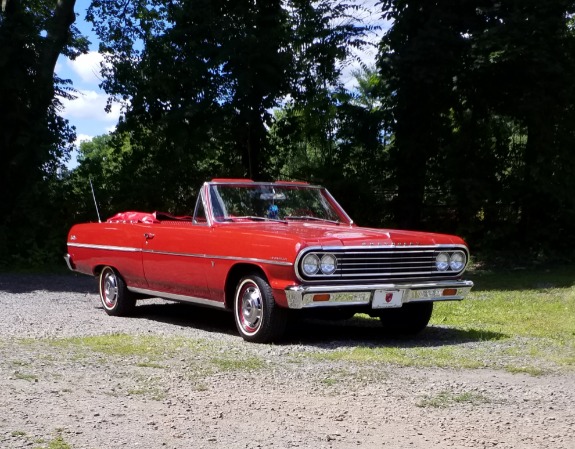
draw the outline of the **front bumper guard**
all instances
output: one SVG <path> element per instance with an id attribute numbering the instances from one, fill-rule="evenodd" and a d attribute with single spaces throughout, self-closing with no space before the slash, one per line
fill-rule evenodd
<path id="1" fill-rule="evenodd" d="M 303 286 L 299 285 L 286 287 L 285 291 L 289 309 L 295 309 L 330 307 L 369 306 L 374 308 L 395 307 L 401 307 L 404 303 L 417 302 L 448 301 L 461 300 L 467 296 L 474 284 L 470 281 L 459 280 L 453 281 L 428 282 L 408 284 L 397 284 L 393 283 L 385 284 L 332 286 Z M 390 298 L 389 305 L 379 299 L 382 295 Z"/>

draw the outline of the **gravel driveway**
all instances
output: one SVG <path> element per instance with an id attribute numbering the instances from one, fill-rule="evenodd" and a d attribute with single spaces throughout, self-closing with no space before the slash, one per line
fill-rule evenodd
<path id="1" fill-rule="evenodd" d="M 0 448 L 70 448 L 74 449 L 155 448 L 378 448 L 575 448 L 575 375 L 570 372 L 534 376 L 490 370 L 463 370 L 407 368 L 384 364 L 356 364 L 339 359 L 331 360 L 328 356 L 337 348 L 392 346 L 398 343 L 381 337 L 377 321 L 353 320 L 342 323 L 303 322 L 287 342 L 277 345 L 247 344 L 237 335 L 231 314 L 154 300 L 143 301 L 133 318 L 107 317 L 99 303 L 93 278 L 71 275 L 0 275 Z M 106 348 L 97 337 L 103 335 L 123 348 Z M 426 345 L 435 343 L 428 336 L 412 343 Z"/>

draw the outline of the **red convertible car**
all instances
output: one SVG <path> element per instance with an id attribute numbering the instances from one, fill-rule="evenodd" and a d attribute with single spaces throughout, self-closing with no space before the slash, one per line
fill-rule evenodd
<path id="1" fill-rule="evenodd" d="M 99 277 L 99 293 L 104 310 L 110 315 L 125 316 L 132 312 L 138 298 L 154 297 L 231 310 L 240 335 L 249 342 L 269 342 L 278 339 L 284 331 L 290 314 L 303 309 L 325 317 L 350 317 L 357 313 L 365 313 L 380 319 L 386 330 L 398 333 L 416 333 L 427 327 L 435 301 L 464 299 L 474 284 L 461 278 L 469 259 L 468 248 L 462 239 L 451 235 L 358 227 L 325 188 L 298 182 L 258 182 L 242 179 L 215 179 L 202 185 L 193 216 L 177 217 L 159 213 L 123 212 L 102 223 L 79 224 L 72 227 L 68 235 L 66 260 L 71 270 Z"/>

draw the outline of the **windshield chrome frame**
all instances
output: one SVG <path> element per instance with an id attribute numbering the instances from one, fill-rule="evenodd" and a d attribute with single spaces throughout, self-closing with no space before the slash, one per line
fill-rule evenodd
<path id="1" fill-rule="evenodd" d="M 211 199 L 211 187 L 223 185 L 226 186 L 234 186 L 250 188 L 262 186 L 272 187 L 270 188 L 278 187 L 295 188 L 319 190 L 319 194 L 324 196 L 325 199 L 340 219 L 339 225 L 353 226 L 353 221 L 328 190 L 321 186 L 300 182 L 281 181 L 273 182 L 257 182 L 249 180 L 241 180 L 219 181 L 205 182 L 202 191 L 202 196 L 206 210 L 209 225 L 228 225 L 234 222 L 218 221 L 215 217 L 213 209 L 213 205 Z M 284 222 L 283 220 L 266 220 L 265 223 L 273 223 Z M 236 224 L 252 224 L 256 222 L 247 222 L 243 223 L 235 222 Z"/>

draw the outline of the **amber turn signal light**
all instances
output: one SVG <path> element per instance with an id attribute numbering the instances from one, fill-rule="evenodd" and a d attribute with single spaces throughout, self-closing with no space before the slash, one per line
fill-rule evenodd
<path id="1" fill-rule="evenodd" d="M 330 295 L 328 294 L 318 294 L 313 296 L 313 300 L 314 302 L 329 301 L 330 299 Z"/>
<path id="2" fill-rule="evenodd" d="M 457 289 L 452 288 L 448 288 L 443 290 L 443 296 L 456 296 L 457 294 Z"/>

